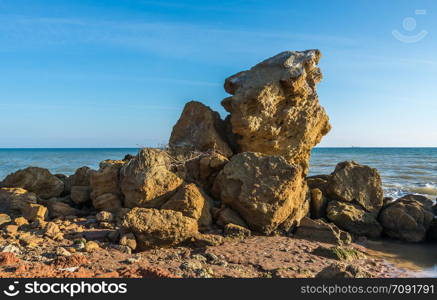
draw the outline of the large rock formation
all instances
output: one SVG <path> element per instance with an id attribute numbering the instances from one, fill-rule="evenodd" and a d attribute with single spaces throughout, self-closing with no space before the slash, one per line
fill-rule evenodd
<path id="1" fill-rule="evenodd" d="M 328 184 L 329 186 L 329 197 L 334 200 L 338 200 L 358 204 L 367 211 L 377 215 L 383 203 L 383 192 L 381 178 L 377 170 L 364 165 L 361 165 L 352 161 L 346 161 L 338 164 L 329 178 Z"/>
<path id="2" fill-rule="evenodd" d="M 170 137 L 169 146 L 173 148 L 178 147 L 184 148 L 188 150 L 195 150 L 203 152 L 213 150 L 227 157 L 232 156 L 233 153 L 230 147 L 226 141 L 226 134 L 224 121 L 222 121 L 219 114 L 203 104 L 196 101 L 191 101 L 186 104 L 180 118 L 174 127 Z"/>
<path id="3" fill-rule="evenodd" d="M 158 208 L 167 200 L 172 196 L 184 181 L 168 169 L 170 163 L 168 155 L 165 152 L 158 149 L 144 148 L 138 154 L 135 158 L 130 160 L 121 170 L 121 189 L 124 195 L 124 204 L 126 208 L 139 207 Z"/>
<path id="4" fill-rule="evenodd" d="M 122 225 L 125 231 L 131 232 L 135 235 L 137 243 L 137 247 L 142 250 L 158 247 L 164 247 L 173 246 L 185 241 L 189 238 L 195 236 L 198 232 L 198 223 L 194 218 L 186 217 L 180 212 L 169 210 L 161 210 L 145 208 L 133 208 L 130 212 L 126 214 L 123 220 Z"/>
<path id="5" fill-rule="evenodd" d="M 285 51 L 258 64 L 247 71 L 240 72 L 226 79 L 225 84 L 225 90 L 234 96 L 223 99 L 222 104 L 229 113 L 232 132 L 238 136 L 237 142 L 240 147 L 241 152 L 251 151 L 264 153 L 270 155 L 280 155 L 284 157 L 290 162 L 301 166 L 305 171 L 308 167 L 311 149 L 320 142 L 323 136 L 327 134 L 331 128 L 325 111 L 319 104 L 315 85 L 322 79 L 322 75 L 317 65 L 321 55 L 318 50 L 309 50 L 301 52 Z"/>
<path id="6" fill-rule="evenodd" d="M 378 222 L 375 215 L 364 210 L 359 205 L 338 201 L 329 201 L 327 208 L 327 218 L 339 227 L 353 234 L 360 236 L 362 235 L 367 237 L 376 238 L 380 236 L 382 231 L 382 226 Z"/>
<path id="7" fill-rule="evenodd" d="M 380 214 L 379 219 L 384 228 L 384 233 L 390 237 L 410 242 L 419 242 L 425 240 L 427 232 L 434 218 L 432 208 L 433 202 L 424 196 L 414 195 L 407 195 L 389 204 L 382 209 Z"/>
<path id="8" fill-rule="evenodd" d="M 30 167 L 18 171 L 7 176 L 1 184 L 2 187 L 22 188 L 34 193 L 38 196 L 44 199 L 47 199 L 60 196 L 64 189 L 64 183 L 58 178 L 50 173 L 47 169 L 35 167 Z"/>
<path id="9" fill-rule="evenodd" d="M 253 230 L 268 234 L 275 230 L 279 225 L 288 219 L 295 219 L 297 223 L 306 213 L 302 214 L 301 210 L 305 205 L 307 189 L 306 183 L 299 168 L 289 164 L 284 158 L 277 156 L 266 156 L 260 153 L 246 152 L 234 156 L 228 164 L 219 173 L 214 183 L 213 192 L 223 203 L 229 205 L 238 212 Z"/>

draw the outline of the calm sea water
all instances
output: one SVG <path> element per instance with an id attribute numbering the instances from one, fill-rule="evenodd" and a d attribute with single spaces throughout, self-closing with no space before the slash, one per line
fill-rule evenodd
<path id="1" fill-rule="evenodd" d="M 434 200 L 437 196 L 437 148 L 315 148 L 312 155 L 310 171 L 310 175 L 323 174 L 328 174 L 332 172 L 338 162 L 346 160 L 354 160 L 359 163 L 368 165 L 378 169 L 382 176 L 384 188 L 386 195 L 396 197 L 408 193 L 416 193 L 425 195 Z M 100 161 L 107 159 L 122 159 L 125 154 L 134 154 L 139 150 L 136 148 L 118 148 L 114 149 L 0 149 L 0 180 L 10 173 L 29 166 L 35 166 L 47 168 L 53 173 L 72 174 L 78 167 L 87 166 L 97 169 Z"/>

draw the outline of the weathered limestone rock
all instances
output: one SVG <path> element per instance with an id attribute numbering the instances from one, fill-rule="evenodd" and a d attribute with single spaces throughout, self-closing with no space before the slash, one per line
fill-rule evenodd
<path id="1" fill-rule="evenodd" d="M 306 178 L 308 186 L 310 190 L 318 188 L 316 189 L 318 189 L 322 192 L 325 197 L 328 195 L 328 190 L 329 184 L 328 182 L 331 176 L 332 175 L 314 175 L 316 176 L 311 176 Z"/>
<path id="2" fill-rule="evenodd" d="M 363 207 L 366 211 L 377 214 L 382 206 L 383 204 L 383 194 L 381 178 L 377 170 L 364 165 L 361 165 L 352 161 L 346 161 L 337 164 L 335 170 L 331 175 L 329 181 L 329 196 L 331 199 L 354 203 L 358 204 Z"/>
<path id="3" fill-rule="evenodd" d="M 322 75 L 317 65 L 321 56 L 320 50 L 309 50 L 307 51 L 285 51 L 258 64 L 247 71 L 240 72 L 226 79 L 225 84 L 225 90 L 233 96 L 223 99 L 222 104 L 230 114 L 230 121 L 233 133 L 240 137 L 237 142 L 243 152 L 250 151 L 283 156 L 290 162 L 298 165 L 307 171 L 310 155 L 310 151 L 330 130 L 329 118 L 319 103 L 315 85 L 322 79 Z"/>
<path id="4" fill-rule="evenodd" d="M 246 152 L 233 156 L 231 160 L 219 173 L 214 183 L 213 192 L 223 203 L 228 205 L 238 212 L 253 230 L 268 234 L 275 230 L 278 226 L 288 218 L 301 217 L 301 208 L 306 200 L 307 187 L 306 183 L 299 168 L 289 164 L 282 157 L 274 156 L 265 156 L 259 153 Z"/>
<path id="5" fill-rule="evenodd" d="M 29 192 L 27 190 L 20 188 L 0 188 L 0 209 L 6 211 L 12 210 L 17 211 L 21 211 L 30 204 L 36 204 L 38 199 L 35 193 Z"/>
<path id="6" fill-rule="evenodd" d="M 11 222 L 11 219 L 9 215 L 8 214 L 0 213 L 0 225 L 6 224 Z"/>
<path id="7" fill-rule="evenodd" d="M 208 196 L 202 191 L 194 184 L 187 184 L 179 189 L 167 202 L 162 205 L 161 209 L 165 209 L 177 211 L 180 211 L 184 216 L 193 218 L 197 220 L 199 224 L 199 228 L 204 229 L 209 227 L 212 223 L 211 206 L 212 208 L 212 199 Z"/>
<path id="8" fill-rule="evenodd" d="M 184 181 L 169 170 L 169 158 L 166 153 L 158 149 L 145 148 L 140 151 L 136 157 L 128 162 L 121 170 L 121 189 L 124 195 L 124 203 L 125 207 L 139 207 L 158 208 L 175 193 L 177 189 Z"/>
<path id="9" fill-rule="evenodd" d="M 329 201 L 327 208 L 327 218 L 339 227 L 353 234 L 358 235 L 362 235 L 373 238 L 376 238 L 380 236 L 382 231 L 382 227 L 376 219 L 375 215 L 366 211 L 357 205 L 339 201 Z"/>
<path id="10" fill-rule="evenodd" d="M 251 232 L 248 228 L 234 224 L 230 223 L 224 226 L 224 235 L 228 237 L 241 238 L 243 238 L 251 236 Z"/>
<path id="11" fill-rule="evenodd" d="M 384 233 L 390 237 L 410 242 L 418 242 L 423 241 L 426 237 L 427 232 L 434 218 L 432 210 L 433 202 L 425 197 L 417 195 L 407 195 L 401 198 L 400 198 L 384 207 L 380 214 L 379 219 L 384 228 Z"/>
<path id="12" fill-rule="evenodd" d="M 23 169 L 9 175 L 5 178 L 1 185 L 4 187 L 18 188 L 22 188 L 34 193 L 41 198 L 46 199 L 60 196 L 64 189 L 64 183 L 58 178 L 50 173 L 47 169 L 35 167 L 28 167 L 30 168 Z"/>
<path id="13" fill-rule="evenodd" d="M 181 154 L 172 153 L 175 159 L 180 162 L 173 167 L 175 173 L 186 181 L 195 183 L 209 193 L 211 189 L 216 177 L 219 172 L 229 161 L 226 157 L 216 152 L 204 153 L 191 157 L 187 157 L 187 153 L 185 154 L 180 150 Z"/>
<path id="14" fill-rule="evenodd" d="M 350 244 L 352 240 L 350 234 L 340 229 L 332 223 L 328 223 L 321 220 L 313 220 L 305 216 L 301 221 L 296 231 L 294 236 L 298 238 L 315 240 L 321 242 L 341 245 L 346 244 Z"/>
<path id="15" fill-rule="evenodd" d="M 169 143 L 170 147 L 175 148 L 184 148 L 188 150 L 195 150 L 205 152 L 212 150 L 222 154 L 227 157 L 232 156 L 233 153 L 226 140 L 225 126 L 224 121 L 222 121 L 219 114 L 203 104 L 196 101 L 191 101 L 186 104 L 179 120 L 173 128 Z"/>
<path id="16" fill-rule="evenodd" d="M 90 177 L 91 192 L 90 196 L 94 207 L 99 210 L 114 211 L 118 209 L 122 206 L 122 197 L 120 187 L 120 170 L 125 163 L 124 161 L 117 161 L 107 160 L 100 163 L 100 170 L 91 172 Z"/>
<path id="17" fill-rule="evenodd" d="M 70 176 L 70 180 L 71 186 L 89 186 L 90 184 L 90 178 L 93 170 L 86 166 L 77 169 L 74 175 Z"/>
<path id="18" fill-rule="evenodd" d="M 159 247 L 173 246 L 181 243 L 194 236 L 198 233 L 198 225 L 197 220 L 185 216 L 180 212 L 169 210 L 161 210 L 145 208 L 133 208 L 130 212 L 125 215 L 122 224 L 122 226 L 126 232 L 130 232 L 135 235 L 138 249 L 142 250 Z"/>

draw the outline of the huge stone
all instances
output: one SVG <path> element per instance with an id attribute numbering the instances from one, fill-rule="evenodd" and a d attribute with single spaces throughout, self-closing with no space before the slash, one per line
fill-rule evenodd
<path id="1" fill-rule="evenodd" d="M 140 250 L 144 250 L 152 248 L 173 246 L 181 243 L 194 236 L 198 233 L 198 224 L 196 219 L 192 218 L 186 217 L 180 212 L 169 210 L 161 210 L 145 208 L 133 208 L 130 212 L 125 215 L 122 224 L 123 229 L 128 232 L 132 232 L 136 236 L 137 246 Z"/>
<path id="2" fill-rule="evenodd" d="M 258 64 L 247 71 L 240 72 L 226 79 L 225 84 L 225 90 L 234 96 L 223 99 L 222 104 L 230 114 L 230 120 L 232 131 L 238 138 L 237 142 L 242 152 L 248 151 L 259 152 L 271 155 L 280 155 L 285 157 L 289 162 L 297 164 L 307 171 L 311 150 L 330 130 L 329 119 L 324 109 L 320 106 L 316 90 L 316 84 L 322 79 L 322 75 L 317 65 L 321 56 L 320 50 L 309 50 L 307 51 L 285 51 Z"/>
<path id="3" fill-rule="evenodd" d="M 186 104 L 179 120 L 173 128 L 170 139 L 169 144 L 171 148 L 178 147 L 205 152 L 213 150 L 227 157 L 231 156 L 233 153 L 226 140 L 225 126 L 224 121 L 222 121 L 219 114 L 203 104 L 196 101 L 191 101 Z"/>
<path id="4" fill-rule="evenodd" d="M 64 183 L 58 178 L 50 173 L 47 169 L 35 167 L 28 167 L 30 168 L 23 169 L 9 175 L 5 178 L 1 185 L 3 187 L 9 187 L 22 188 L 34 193 L 40 197 L 46 199 L 60 196 L 64 190 Z"/>
<path id="5" fill-rule="evenodd" d="M 218 175 L 215 181 L 213 189 L 214 194 L 225 204 L 230 206 L 239 213 L 251 228 L 256 231 L 268 234 L 275 230 L 278 226 L 288 218 L 295 219 L 302 218 L 301 209 L 306 200 L 307 187 L 306 183 L 299 168 L 288 163 L 284 158 L 277 156 L 266 156 L 260 153 L 246 152 L 234 156 Z"/>
<path id="6" fill-rule="evenodd" d="M 3 211 L 7 211 L 11 210 L 16 211 L 21 211 L 30 204 L 36 204 L 38 199 L 35 193 L 29 192 L 27 190 L 20 188 L 0 188 L 0 209 Z"/>
<path id="7" fill-rule="evenodd" d="M 426 237 L 427 231 L 430 227 L 434 217 L 432 210 L 433 202 L 424 196 L 416 195 L 407 195 L 389 204 L 383 208 L 380 214 L 379 219 L 384 228 L 384 233 L 390 237 L 410 242 L 418 242 L 423 241 Z"/>
<path id="8" fill-rule="evenodd" d="M 376 219 L 375 215 L 366 211 L 357 205 L 339 201 L 329 201 L 327 208 L 327 218 L 335 224 L 342 229 L 359 236 L 365 236 L 373 238 L 376 238 L 380 236 L 382 231 L 382 227 Z"/>
<path id="9" fill-rule="evenodd" d="M 177 211 L 180 211 L 184 216 L 193 218 L 197 220 L 199 224 L 199 228 L 204 229 L 208 228 L 212 223 L 212 217 L 211 213 L 212 203 L 212 199 L 208 196 L 202 191 L 194 184 L 187 184 L 179 189 L 167 202 L 162 205 L 161 209 L 165 209 Z"/>
<path id="10" fill-rule="evenodd" d="M 321 220 L 313 220 L 305 216 L 301 221 L 296 231 L 294 236 L 298 238 L 307 239 L 313 240 L 326 243 L 337 244 L 341 245 L 346 244 L 350 244 L 352 240 L 350 234 L 340 229 L 332 223 L 328 223 Z"/>
<path id="11" fill-rule="evenodd" d="M 183 180 L 169 170 L 169 157 L 165 152 L 158 149 L 144 148 L 138 154 L 135 158 L 130 160 L 121 170 L 121 189 L 124 195 L 124 205 L 127 207 L 139 207 L 158 208 L 175 193 L 178 187 L 182 184 Z"/>
<path id="12" fill-rule="evenodd" d="M 89 186 L 90 184 L 90 178 L 93 170 L 86 166 L 77 169 L 74 174 L 70 176 L 70 180 L 71 186 Z"/>
<path id="13" fill-rule="evenodd" d="M 329 179 L 329 196 L 331 199 L 354 203 L 358 204 L 363 207 L 366 211 L 375 213 L 376 216 L 383 204 L 383 192 L 381 178 L 377 170 L 364 165 L 361 165 L 352 161 L 346 161 L 338 164 Z"/>
<path id="14" fill-rule="evenodd" d="M 120 188 L 120 169 L 126 163 L 123 161 L 113 160 L 107 160 L 100 163 L 100 167 L 98 171 L 91 172 L 90 177 L 90 182 L 91 192 L 90 196 L 94 207 L 100 210 L 114 211 L 122 206 L 122 196 Z M 104 201 L 108 200 L 108 202 Z"/>

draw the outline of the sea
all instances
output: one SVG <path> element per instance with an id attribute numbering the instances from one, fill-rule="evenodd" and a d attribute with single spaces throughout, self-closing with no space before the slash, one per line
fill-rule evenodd
<path id="1" fill-rule="evenodd" d="M 314 148 L 312 152 L 309 175 L 326 174 L 333 172 L 337 163 L 342 161 L 351 160 L 376 168 L 381 173 L 385 196 L 396 198 L 411 193 L 424 195 L 433 200 L 437 198 L 437 148 L 363 148 L 351 147 L 349 148 Z M 37 148 L 33 149 L 29 148 L 12 148 L 0 150 L 0 181 L 10 173 L 31 166 L 35 166 L 49 169 L 54 174 L 72 175 L 76 169 L 82 166 L 87 166 L 97 170 L 100 161 L 107 159 L 121 159 L 127 154 L 134 154 L 138 153 L 138 148 L 65 148 L 53 149 Z"/>

